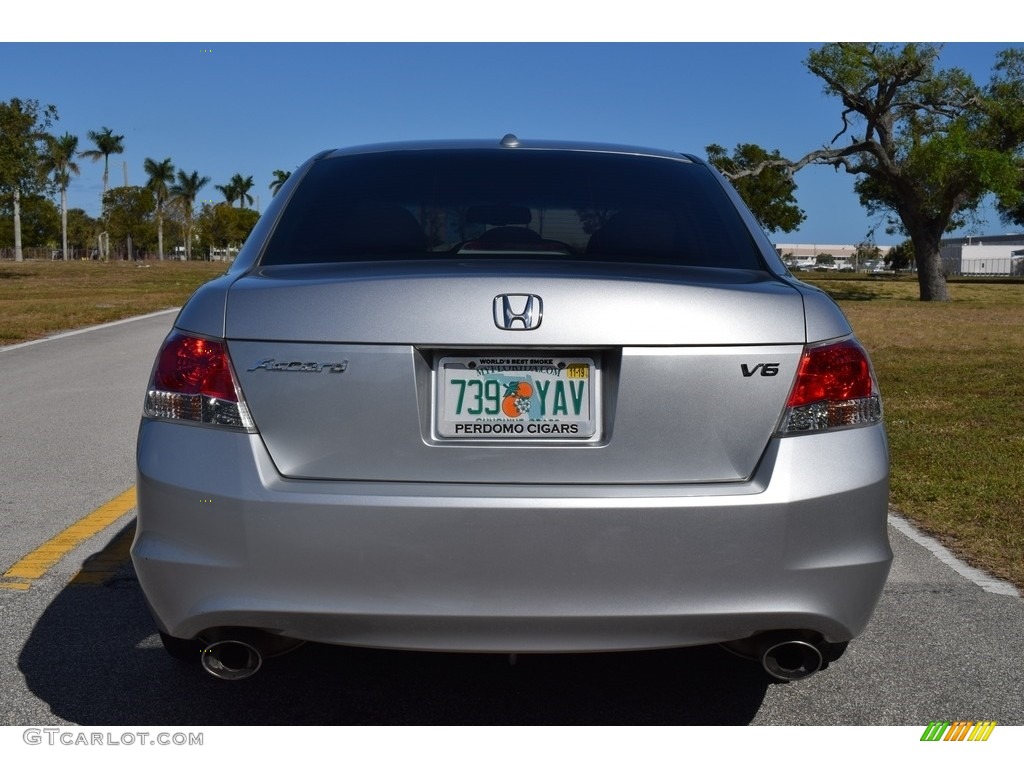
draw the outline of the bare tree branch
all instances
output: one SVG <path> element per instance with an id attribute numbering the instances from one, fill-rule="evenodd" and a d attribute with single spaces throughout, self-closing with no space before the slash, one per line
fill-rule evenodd
<path id="1" fill-rule="evenodd" d="M 859 142 L 840 148 L 824 148 L 808 153 L 798 160 L 794 161 L 783 158 L 766 160 L 750 168 L 732 173 L 723 173 L 728 179 L 732 180 L 758 174 L 770 167 L 783 168 L 790 177 L 805 166 L 812 164 L 847 164 L 845 158 L 865 152 L 870 152 L 874 155 L 875 142 Z"/>
<path id="2" fill-rule="evenodd" d="M 841 130 L 830 140 L 829 144 L 833 144 L 844 134 L 850 129 L 850 123 L 847 116 L 852 112 L 856 112 L 855 108 L 849 107 L 844 109 L 841 115 L 843 126 Z"/>

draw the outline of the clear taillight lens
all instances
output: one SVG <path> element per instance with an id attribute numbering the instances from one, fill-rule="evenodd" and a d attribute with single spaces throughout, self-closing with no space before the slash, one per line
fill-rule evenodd
<path id="1" fill-rule="evenodd" d="M 807 347 L 804 351 L 793 388 L 777 433 L 784 435 L 854 427 L 880 423 L 882 416 L 882 407 L 877 385 L 866 352 L 856 341 L 850 339 L 842 342 Z"/>
<path id="2" fill-rule="evenodd" d="M 255 428 L 236 381 L 225 344 L 220 341 L 174 332 L 166 340 L 161 348 L 146 397 L 144 411 L 146 416 L 168 419 L 191 421 L 206 424 L 244 429 L 249 432 L 255 432 Z"/>

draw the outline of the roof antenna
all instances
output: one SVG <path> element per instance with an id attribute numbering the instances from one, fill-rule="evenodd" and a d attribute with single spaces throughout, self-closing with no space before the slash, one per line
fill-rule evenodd
<path id="1" fill-rule="evenodd" d="M 519 146 L 520 142 L 518 138 L 514 134 L 510 133 L 504 136 L 501 140 L 499 145 L 506 147 L 515 147 Z"/>

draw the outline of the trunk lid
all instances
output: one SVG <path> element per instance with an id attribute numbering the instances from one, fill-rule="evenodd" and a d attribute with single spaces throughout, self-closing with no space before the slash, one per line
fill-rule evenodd
<path id="1" fill-rule="evenodd" d="M 739 481 L 751 476 L 785 404 L 805 339 L 803 303 L 798 291 L 765 273 L 741 270 L 603 265 L 583 262 L 535 263 L 433 261 L 429 262 L 273 267 L 240 278 L 229 290 L 225 322 L 229 350 L 253 419 L 280 472 L 287 477 L 373 481 L 520 483 L 698 483 Z M 497 361 L 512 371 L 531 361 L 590 368 L 580 379 L 560 381 L 532 373 L 533 417 L 556 423 L 593 395 L 590 434 L 538 432 L 501 436 L 452 432 L 436 414 L 463 398 L 471 419 L 495 422 L 487 396 L 503 397 L 507 390 L 465 382 L 476 377 L 475 367 Z M 525 314 L 525 297 L 536 297 L 528 331 L 514 318 L 511 331 L 498 326 L 508 320 L 501 297 L 509 295 L 511 315 Z M 444 377 L 443 360 L 459 369 Z"/>

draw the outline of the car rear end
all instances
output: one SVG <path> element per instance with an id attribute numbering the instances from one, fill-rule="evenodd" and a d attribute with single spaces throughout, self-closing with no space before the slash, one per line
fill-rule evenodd
<path id="1" fill-rule="evenodd" d="M 888 459 L 878 391 L 868 360 L 833 302 L 791 278 L 722 179 L 696 159 L 631 150 L 510 143 L 374 147 L 322 155 L 301 169 L 262 220 L 228 275 L 202 288 L 182 311 L 156 363 L 139 436 L 139 528 L 132 556 L 160 630 L 173 638 L 221 638 L 256 629 L 270 637 L 389 648 L 497 652 L 625 650 L 740 641 L 803 644 L 825 655 L 864 629 L 884 584 L 891 557 L 886 534 Z"/>

